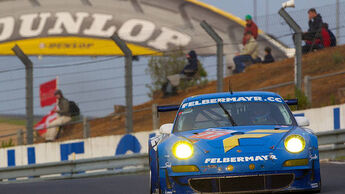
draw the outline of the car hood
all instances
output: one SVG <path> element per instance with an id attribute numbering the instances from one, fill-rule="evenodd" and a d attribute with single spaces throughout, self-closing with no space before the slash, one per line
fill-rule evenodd
<path id="1" fill-rule="evenodd" d="M 235 152 L 239 153 L 260 152 L 266 152 L 273 151 L 287 135 L 292 131 L 297 128 L 293 126 L 235 126 L 237 127 L 219 128 L 214 128 L 195 130 L 181 132 L 174 134 L 179 137 L 186 139 L 190 141 L 196 146 L 206 153 L 214 154 Z"/>

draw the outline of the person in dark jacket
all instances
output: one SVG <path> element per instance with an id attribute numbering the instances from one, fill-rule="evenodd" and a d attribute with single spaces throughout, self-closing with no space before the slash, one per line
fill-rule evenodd
<path id="1" fill-rule="evenodd" d="M 187 64 L 181 72 L 181 74 L 183 74 L 188 77 L 193 77 L 198 70 L 198 65 L 199 61 L 198 61 L 196 52 L 193 50 L 191 50 L 187 55 L 188 64 Z"/>
<path id="2" fill-rule="evenodd" d="M 181 74 L 176 74 L 167 76 L 167 78 L 166 82 L 162 85 L 162 90 L 165 98 L 166 97 L 171 96 L 177 94 L 177 87 L 180 83 L 180 80 L 183 79 L 187 78 L 188 79 L 193 77 L 198 71 L 199 61 L 197 57 L 197 53 L 193 50 L 192 50 L 186 55 L 188 62 L 187 64 L 180 73 Z"/>
<path id="3" fill-rule="evenodd" d="M 57 113 L 57 117 L 54 121 L 49 124 L 47 131 L 44 136 L 47 141 L 51 141 L 55 140 L 58 133 L 59 129 L 60 126 L 65 124 L 71 120 L 71 114 L 69 106 L 69 102 L 63 95 L 61 90 L 56 90 L 54 94 L 57 100 L 57 110 L 54 111 Z"/>
<path id="4" fill-rule="evenodd" d="M 270 47 L 266 47 L 265 49 L 265 53 L 264 60 L 261 62 L 264 64 L 271 63 L 275 61 L 274 58 L 271 53 L 271 49 Z"/>
<path id="5" fill-rule="evenodd" d="M 321 15 L 317 13 L 315 9 L 313 8 L 312 8 L 308 10 L 309 24 L 308 22 L 309 27 L 308 31 L 304 33 L 303 32 L 302 39 L 305 40 L 305 44 L 302 48 L 302 53 L 305 54 L 311 51 L 320 49 L 324 48 L 322 41 L 322 33 L 325 35 L 325 34 L 326 33 L 322 32 L 322 28 L 323 21 Z"/>
<path id="6" fill-rule="evenodd" d="M 321 15 L 316 12 L 315 8 L 312 8 L 308 10 L 308 14 L 309 20 L 308 24 L 309 28 L 308 31 L 303 34 L 302 39 L 304 40 L 313 41 L 320 38 L 320 35 L 323 22 Z"/>

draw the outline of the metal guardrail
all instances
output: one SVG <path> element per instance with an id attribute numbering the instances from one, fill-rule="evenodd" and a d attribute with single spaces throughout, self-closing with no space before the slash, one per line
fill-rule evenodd
<path id="1" fill-rule="evenodd" d="M 287 86 L 295 84 L 294 83 L 294 81 L 288 81 L 290 82 L 285 82 L 269 86 L 260 88 L 259 89 L 255 89 L 255 91 L 266 90 L 268 90 L 278 88 Z"/>
<path id="2" fill-rule="evenodd" d="M 128 155 L 105 157 L 87 159 L 71 160 L 67 161 L 38 164 L 23 166 L 0 168 L 0 184 L 12 183 L 30 181 L 36 181 L 56 179 L 65 179 L 97 177 L 102 176 L 128 174 L 134 174 L 148 172 L 149 168 L 148 154 L 131 154 L 133 155 Z M 340 130 L 317 133 L 319 144 L 320 159 L 334 159 L 340 156 L 345 156 L 345 129 Z"/>
<path id="3" fill-rule="evenodd" d="M 337 159 L 340 157 L 345 157 L 345 129 L 340 129 L 342 130 L 336 130 L 332 131 L 322 132 L 316 134 L 318 137 L 319 148 L 320 158 L 323 159 Z"/>
<path id="4" fill-rule="evenodd" d="M 129 155 L 116 156 L 74 160 L 31 165 L 14 167 L 0 168 L 0 183 L 10 183 L 28 181 L 37 181 L 53 179 L 69 179 L 78 178 L 95 177 L 111 175 L 130 174 L 144 172 L 148 171 L 148 154 L 133 154 Z"/>
<path id="5" fill-rule="evenodd" d="M 338 72 L 334 72 L 321 75 L 311 76 L 308 75 L 304 76 L 304 92 L 310 103 L 312 103 L 312 81 L 329 77 L 336 76 L 340 75 L 345 74 L 345 71 L 340 71 Z M 254 90 L 256 91 L 265 90 L 269 90 L 287 86 L 295 84 L 294 83 L 294 81 L 287 81 L 289 82 L 285 82 L 277 84 L 256 89 Z"/>
<path id="6" fill-rule="evenodd" d="M 338 71 L 340 72 L 335 72 L 321 75 L 313 76 L 309 79 L 313 80 L 320 79 L 332 76 L 337 76 L 338 75 L 345 74 L 345 71 Z"/>

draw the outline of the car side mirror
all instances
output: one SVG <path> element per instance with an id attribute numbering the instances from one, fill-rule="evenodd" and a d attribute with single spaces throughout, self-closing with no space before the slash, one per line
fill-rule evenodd
<path id="1" fill-rule="evenodd" d="M 298 125 L 298 126 L 303 127 L 309 126 L 310 124 L 309 120 L 305 117 L 304 117 L 299 116 L 295 117 L 296 121 Z"/>
<path id="2" fill-rule="evenodd" d="M 164 124 L 160 127 L 159 132 L 162 134 L 171 134 L 173 128 L 173 124 L 171 123 L 167 123 L 169 124 Z"/>

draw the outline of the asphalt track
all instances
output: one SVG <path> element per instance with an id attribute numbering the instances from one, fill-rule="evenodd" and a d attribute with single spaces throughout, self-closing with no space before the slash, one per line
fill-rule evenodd
<path id="1" fill-rule="evenodd" d="M 64 180 L 48 181 L 28 183 L 8 184 L 0 185 L 0 194 L 133 194 L 148 193 L 149 187 L 148 174 L 142 174 L 140 175 L 130 175 L 116 176 L 93 178 L 80 179 Z M 321 165 L 322 187 L 322 193 L 333 194 L 345 194 L 345 163 L 325 163 Z"/>

